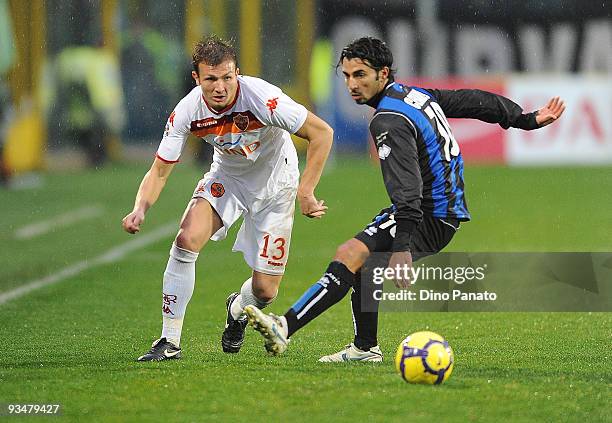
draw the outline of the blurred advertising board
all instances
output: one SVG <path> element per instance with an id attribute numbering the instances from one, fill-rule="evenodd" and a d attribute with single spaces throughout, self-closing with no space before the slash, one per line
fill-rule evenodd
<path id="1" fill-rule="evenodd" d="M 599 164 L 612 163 L 612 81 L 611 77 L 584 77 L 576 76 L 554 77 L 524 77 L 519 76 L 509 78 L 506 83 L 506 91 L 508 96 L 528 110 L 539 108 L 552 96 L 559 95 L 565 100 L 567 108 L 562 118 L 555 124 L 536 131 L 526 131 L 514 130 L 508 131 L 505 137 L 505 156 L 507 163 L 514 165 Z"/>
<path id="2" fill-rule="evenodd" d="M 581 0 L 564 0 L 561 7 L 550 7 L 549 2 L 529 2 L 510 0 L 502 3 L 477 0 L 386 1 L 384 7 L 377 7 L 377 2 L 360 0 L 319 0 L 317 11 L 317 38 L 330 43 L 332 52 L 327 64 L 333 83 L 327 98 L 315 102 L 318 110 L 324 110 L 324 116 L 335 128 L 338 150 L 364 152 L 368 149 L 367 122 L 372 113 L 371 108 L 355 105 L 347 94 L 341 74 L 333 70 L 340 52 L 347 43 L 361 36 L 374 36 L 386 41 L 393 53 L 398 80 L 427 87 L 442 88 L 482 88 L 505 95 L 515 100 L 527 110 L 541 106 L 550 96 L 560 95 L 568 101 L 568 110 L 559 125 L 527 134 L 516 130 L 505 131 L 495 126 L 467 120 L 454 120 L 452 125 L 467 162 L 526 164 L 600 163 L 612 161 L 609 153 L 610 129 L 602 119 L 610 110 L 609 92 L 612 85 L 612 50 L 610 46 L 612 27 L 608 8 L 600 2 L 585 2 Z M 588 121 L 578 122 L 580 114 Z"/>

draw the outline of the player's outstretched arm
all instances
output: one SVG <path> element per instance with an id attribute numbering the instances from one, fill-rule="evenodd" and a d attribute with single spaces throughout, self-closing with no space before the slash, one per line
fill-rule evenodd
<path id="1" fill-rule="evenodd" d="M 137 193 L 133 211 L 124 217 L 122 221 L 122 226 L 125 231 L 132 234 L 137 233 L 140 229 L 140 224 L 144 221 L 146 212 L 157 200 L 174 166 L 174 163 L 166 163 L 156 157 L 150 169 L 145 175 L 142 180 Z"/>
<path id="2" fill-rule="evenodd" d="M 542 108 L 534 112 L 524 113 L 522 108 L 511 100 L 503 96 L 482 90 L 474 89 L 444 90 L 426 89 L 434 96 L 447 118 L 471 118 L 490 123 L 498 123 L 502 128 L 507 129 L 511 127 L 526 130 L 534 130 L 550 124 L 559 118 L 565 109 L 564 102 L 558 97 L 553 98 Z"/>
<path id="3" fill-rule="evenodd" d="M 536 121 L 540 128 L 548 125 L 554 122 L 560 118 L 563 113 L 565 109 L 565 105 L 563 101 L 557 96 L 549 100 L 547 104 L 536 112 Z"/>
<path id="4" fill-rule="evenodd" d="M 328 207 L 324 205 L 324 201 L 315 199 L 314 191 L 319 181 L 333 142 L 333 130 L 327 123 L 309 111 L 306 120 L 302 126 L 295 134 L 309 142 L 307 150 L 307 160 L 305 168 L 302 174 L 297 194 L 301 209 L 302 214 L 311 218 L 321 218 L 324 214 Z"/>

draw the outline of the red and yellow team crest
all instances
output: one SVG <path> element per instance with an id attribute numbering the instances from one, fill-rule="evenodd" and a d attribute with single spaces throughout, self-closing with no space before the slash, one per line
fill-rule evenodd
<path id="1" fill-rule="evenodd" d="M 210 191 L 211 190 L 212 197 L 218 198 L 224 195 L 225 191 L 224 186 L 220 183 L 216 182 L 211 185 Z"/>
<path id="2" fill-rule="evenodd" d="M 241 131 L 243 131 L 247 130 L 249 123 L 249 119 L 248 115 L 244 115 L 239 113 L 233 117 L 233 122 L 236 127 Z"/>

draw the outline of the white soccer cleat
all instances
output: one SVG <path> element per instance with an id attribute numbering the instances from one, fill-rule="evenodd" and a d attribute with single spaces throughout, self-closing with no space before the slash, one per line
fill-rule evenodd
<path id="1" fill-rule="evenodd" d="M 281 355 L 287 348 L 289 341 L 287 337 L 287 328 L 285 328 L 281 319 L 277 316 L 271 313 L 268 315 L 264 314 L 260 309 L 252 305 L 248 305 L 243 309 L 247 317 L 250 325 L 265 338 L 265 347 L 269 354 L 274 355 Z"/>
<path id="2" fill-rule="evenodd" d="M 333 354 L 321 357 L 318 361 L 321 362 L 350 362 L 355 361 L 378 362 L 383 362 L 383 355 L 378 345 L 371 348 L 367 351 L 360 350 L 352 343 L 345 347 L 345 349 Z"/>

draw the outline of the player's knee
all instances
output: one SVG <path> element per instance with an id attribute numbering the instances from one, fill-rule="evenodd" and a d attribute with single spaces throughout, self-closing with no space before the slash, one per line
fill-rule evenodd
<path id="1" fill-rule="evenodd" d="M 181 229 L 178 234 L 175 240 L 175 244 L 180 248 L 195 252 L 199 252 L 203 247 L 205 242 L 199 237 L 195 236 L 188 231 Z"/>
<path id="2" fill-rule="evenodd" d="M 353 238 L 339 246 L 334 257 L 334 261 L 338 261 L 344 264 L 349 269 L 354 272 L 361 267 L 369 255 L 369 251 L 363 243 Z"/>
<path id="3" fill-rule="evenodd" d="M 352 256 L 351 246 L 350 248 L 349 242 L 346 242 L 342 244 L 336 249 L 334 259 L 341 259 Z"/>

